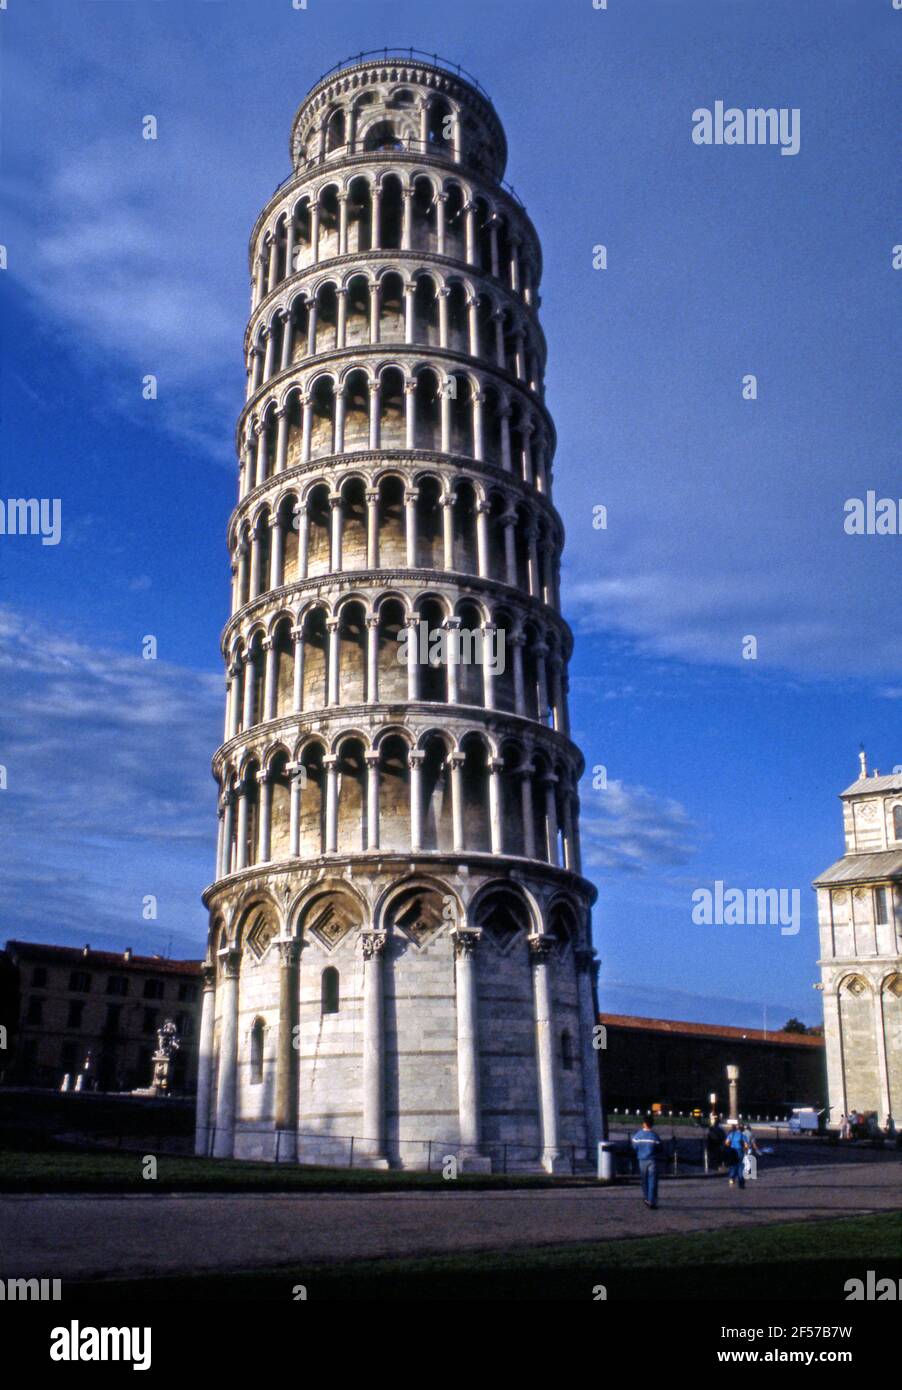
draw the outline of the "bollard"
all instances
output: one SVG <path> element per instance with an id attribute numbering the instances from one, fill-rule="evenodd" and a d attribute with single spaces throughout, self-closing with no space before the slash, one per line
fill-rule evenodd
<path id="1" fill-rule="evenodd" d="M 608 1141 L 600 1141 L 598 1145 L 597 1176 L 599 1182 L 612 1183 L 615 1177 L 615 1144 Z"/>

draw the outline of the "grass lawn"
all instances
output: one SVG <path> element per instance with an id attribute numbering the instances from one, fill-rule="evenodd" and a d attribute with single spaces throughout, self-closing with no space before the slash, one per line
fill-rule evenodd
<path id="1" fill-rule="evenodd" d="M 874 1269 L 877 1278 L 900 1276 L 900 1213 L 794 1223 L 690 1235 L 651 1237 L 531 1250 L 351 1263 L 324 1268 L 294 1267 L 256 1271 L 65 1285 L 68 1299 L 223 1300 L 292 1301 L 297 1284 L 306 1287 L 308 1300 L 592 1300 L 598 1285 L 606 1287 L 608 1299 L 731 1299 L 844 1300 L 844 1281 Z"/>
<path id="2" fill-rule="evenodd" d="M 266 1191 L 275 1192 L 443 1189 L 451 1185 L 438 1173 L 322 1168 L 187 1157 L 157 1154 L 157 1179 L 144 1179 L 142 1152 L 71 1151 L 63 1148 L 34 1151 L 0 1151 L 0 1193 L 113 1193 Z M 571 1179 L 541 1175 L 460 1175 L 454 1180 L 454 1189 L 547 1187 L 569 1182 L 582 1184 L 593 1179 L 585 1177 Z M 145 1152 L 155 1154 L 151 1143 Z"/>

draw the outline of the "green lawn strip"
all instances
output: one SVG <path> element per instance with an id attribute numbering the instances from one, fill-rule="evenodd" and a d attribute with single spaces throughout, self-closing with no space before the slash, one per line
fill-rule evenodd
<path id="1" fill-rule="evenodd" d="M 64 1295 L 71 1299 L 230 1300 L 292 1301 L 295 1286 L 304 1285 L 309 1299 L 450 1300 L 592 1299 L 596 1285 L 604 1285 L 609 1299 L 642 1298 L 726 1298 L 843 1299 L 845 1280 L 874 1270 L 877 1277 L 899 1277 L 900 1213 L 667 1236 L 634 1238 L 564 1246 L 346 1263 L 329 1266 L 296 1266 L 258 1270 L 65 1285 Z"/>
<path id="2" fill-rule="evenodd" d="M 541 1175 L 461 1175 L 451 1183 L 438 1173 L 322 1168 L 185 1157 L 157 1154 L 157 1177 L 151 1180 L 143 1177 L 144 1157 L 142 1153 L 52 1150 L 44 1152 L 0 1151 L 0 1193 L 59 1193 L 150 1194 L 172 1192 L 338 1192 L 350 1190 L 493 1189 L 546 1188 L 569 1182 L 580 1186 L 591 1178 L 562 1179 Z M 146 1154 L 155 1154 L 150 1145 Z"/>

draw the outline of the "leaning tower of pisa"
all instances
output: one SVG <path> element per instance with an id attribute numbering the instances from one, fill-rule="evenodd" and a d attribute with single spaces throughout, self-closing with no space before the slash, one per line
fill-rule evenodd
<path id="1" fill-rule="evenodd" d="M 217 874 L 204 896 L 211 915 L 200 1040 L 197 1151 L 287 1161 L 424 1167 L 454 1153 L 462 1167 L 560 1170 L 585 1160 L 601 1131 L 590 918 L 593 887 L 581 877 L 576 803 L 581 757 L 568 735 L 566 670 L 572 638 L 558 607 L 562 527 L 552 502 L 553 425 L 543 401 L 545 344 L 538 317 L 541 247 L 521 202 L 503 182 L 507 142 L 496 112 L 478 83 L 437 59 L 419 62 L 411 55 L 350 61 L 317 82 L 299 108 L 290 131 L 293 171 L 262 210 L 250 238 L 251 312 L 245 339 L 247 395 L 237 426 L 239 497 L 229 527 L 233 598 L 221 645 L 228 672 L 225 736 L 212 764 L 220 792 Z"/>

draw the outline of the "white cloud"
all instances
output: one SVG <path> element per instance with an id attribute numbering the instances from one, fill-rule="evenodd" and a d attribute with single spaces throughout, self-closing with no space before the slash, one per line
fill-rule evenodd
<path id="1" fill-rule="evenodd" d="M 580 829 L 585 871 L 638 873 L 686 864 L 695 852 L 696 827 L 682 805 L 674 799 L 657 795 L 638 785 L 631 787 L 618 780 L 611 780 L 605 790 L 585 792 L 581 800 Z"/>

